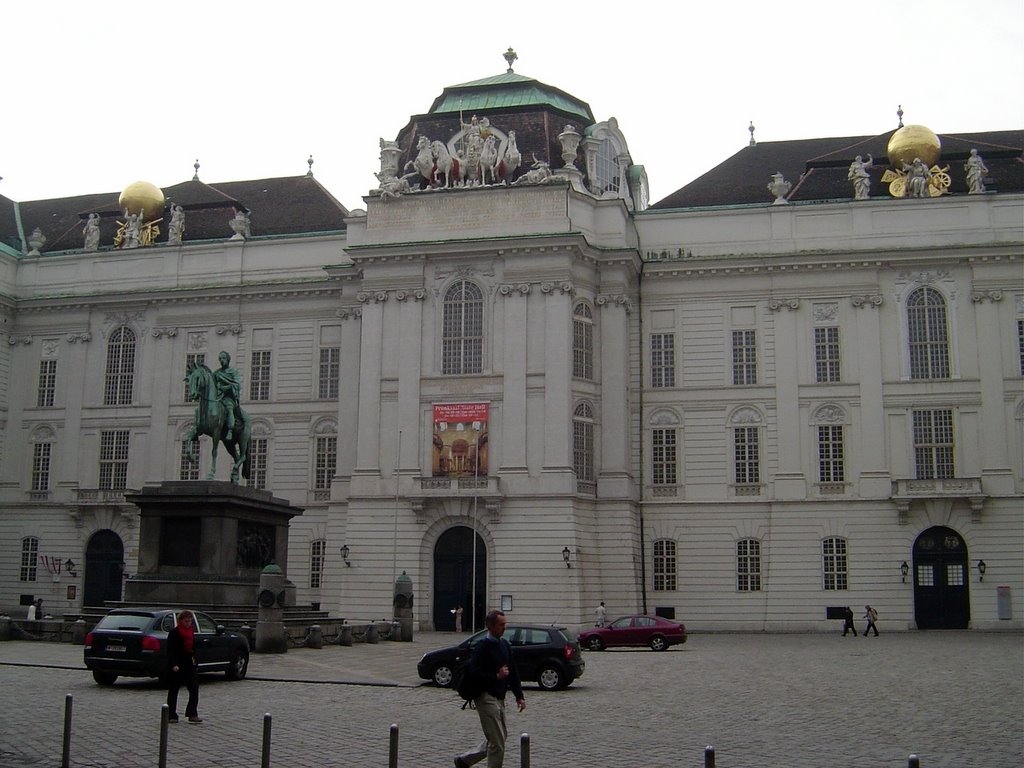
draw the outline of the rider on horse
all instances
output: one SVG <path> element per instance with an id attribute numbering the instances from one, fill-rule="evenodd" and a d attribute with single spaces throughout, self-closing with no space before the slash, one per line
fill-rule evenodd
<path id="1" fill-rule="evenodd" d="M 239 409 L 239 403 L 241 388 L 241 375 L 238 370 L 230 366 L 231 356 L 226 350 L 219 353 L 220 369 L 213 372 L 218 397 L 225 410 L 227 430 L 225 436 L 225 440 L 230 442 L 233 438 L 233 432 L 236 421 L 236 414 Z"/>

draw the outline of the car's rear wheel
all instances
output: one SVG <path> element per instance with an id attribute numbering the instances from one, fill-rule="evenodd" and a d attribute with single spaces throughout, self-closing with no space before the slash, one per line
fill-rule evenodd
<path id="1" fill-rule="evenodd" d="M 230 680 L 238 680 L 242 679 L 246 676 L 249 659 L 249 655 L 237 650 L 231 660 L 230 666 L 226 669 L 226 677 Z"/>
<path id="2" fill-rule="evenodd" d="M 95 669 L 92 673 L 94 679 L 96 683 L 102 686 L 110 686 L 114 684 L 118 676 L 117 674 L 107 672 L 103 672 Z"/>
<path id="3" fill-rule="evenodd" d="M 664 637 L 659 635 L 655 635 L 650 638 L 649 643 L 650 648 L 655 651 L 664 651 L 668 647 Z"/>
<path id="4" fill-rule="evenodd" d="M 538 677 L 538 686 L 544 690 L 552 691 L 564 687 L 564 675 L 562 671 L 556 667 L 550 665 L 542 668 Z"/>
<path id="5" fill-rule="evenodd" d="M 452 667 L 447 664 L 442 663 L 433 669 L 432 678 L 435 684 L 442 687 L 451 687 L 453 680 L 453 672 Z"/>
<path id="6" fill-rule="evenodd" d="M 593 651 L 602 651 L 605 647 L 604 643 L 600 637 L 595 636 L 589 638 L 586 643 L 587 649 Z"/>

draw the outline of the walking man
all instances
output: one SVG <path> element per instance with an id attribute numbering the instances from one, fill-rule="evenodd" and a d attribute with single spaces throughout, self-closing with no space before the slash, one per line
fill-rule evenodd
<path id="1" fill-rule="evenodd" d="M 503 637 L 507 622 L 505 615 L 501 610 L 490 610 L 485 617 L 486 637 L 474 647 L 466 672 L 478 683 L 483 692 L 473 700 L 485 738 L 479 746 L 454 757 L 455 768 L 467 768 L 487 758 L 487 768 L 502 768 L 508 731 L 505 712 L 505 695 L 510 689 L 514 695 L 518 709 L 521 713 L 526 707 L 520 679 L 513 657 L 511 645 Z"/>
<path id="2" fill-rule="evenodd" d="M 865 611 L 864 618 L 867 620 L 867 624 L 864 630 L 863 634 L 866 638 L 870 630 L 874 630 L 874 634 L 877 638 L 878 634 L 879 634 L 875 623 L 878 617 L 878 612 L 869 605 L 865 605 Z"/>
<path id="3" fill-rule="evenodd" d="M 596 619 L 595 626 L 600 627 L 604 627 L 606 623 L 606 609 L 605 604 L 602 600 L 595 611 Z"/>
<path id="4" fill-rule="evenodd" d="M 854 636 L 858 636 L 856 630 L 854 623 L 854 615 L 850 607 L 846 605 L 844 616 L 844 621 L 843 636 L 847 635 L 848 631 L 852 631 Z"/>

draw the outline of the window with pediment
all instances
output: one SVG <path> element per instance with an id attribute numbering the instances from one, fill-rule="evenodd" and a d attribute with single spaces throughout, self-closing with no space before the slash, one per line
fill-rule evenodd
<path id="1" fill-rule="evenodd" d="M 108 340 L 104 392 L 104 406 L 132 405 L 134 373 L 137 339 L 136 334 L 125 325 L 114 329 Z"/>
<path id="2" fill-rule="evenodd" d="M 484 307 L 482 290 L 475 284 L 467 280 L 460 280 L 451 285 L 445 293 L 442 322 L 442 375 L 480 374 L 483 369 L 483 315 Z"/>
<path id="3" fill-rule="evenodd" d="M 907 298 L 907 321 L 911 379 L 946 379 L 950 377 L 950 362 L 946 300 L 938 290 L 926 286 L 913 291 Z"/>

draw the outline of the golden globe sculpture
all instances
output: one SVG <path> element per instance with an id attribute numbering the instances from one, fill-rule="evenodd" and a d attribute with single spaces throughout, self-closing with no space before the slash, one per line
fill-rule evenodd
<path id="1" fill-rule="evenodd" d="M 921 125 L 907 125 L 894 132 L 888 143 L 887 154 L 890 166 L 897 169 L 902 169 L 904 163 L 911 164 L 915 158 L 920 158 L 927 166 L 931 167 L 935 165 L 941 156 L 941 143 L 937 135 L 928 128 Z"/>
<path id="2" fill-rule="evenodd" d="M 120 210 L 138 214 L 141 212 L 142 221 L 151 221 L 161 218 L 164 210 L 165 200 L 163 192 L 153 184 L 143 181 L 136 181 L 124 188 L 119 197 L 118 203 Z"/>

